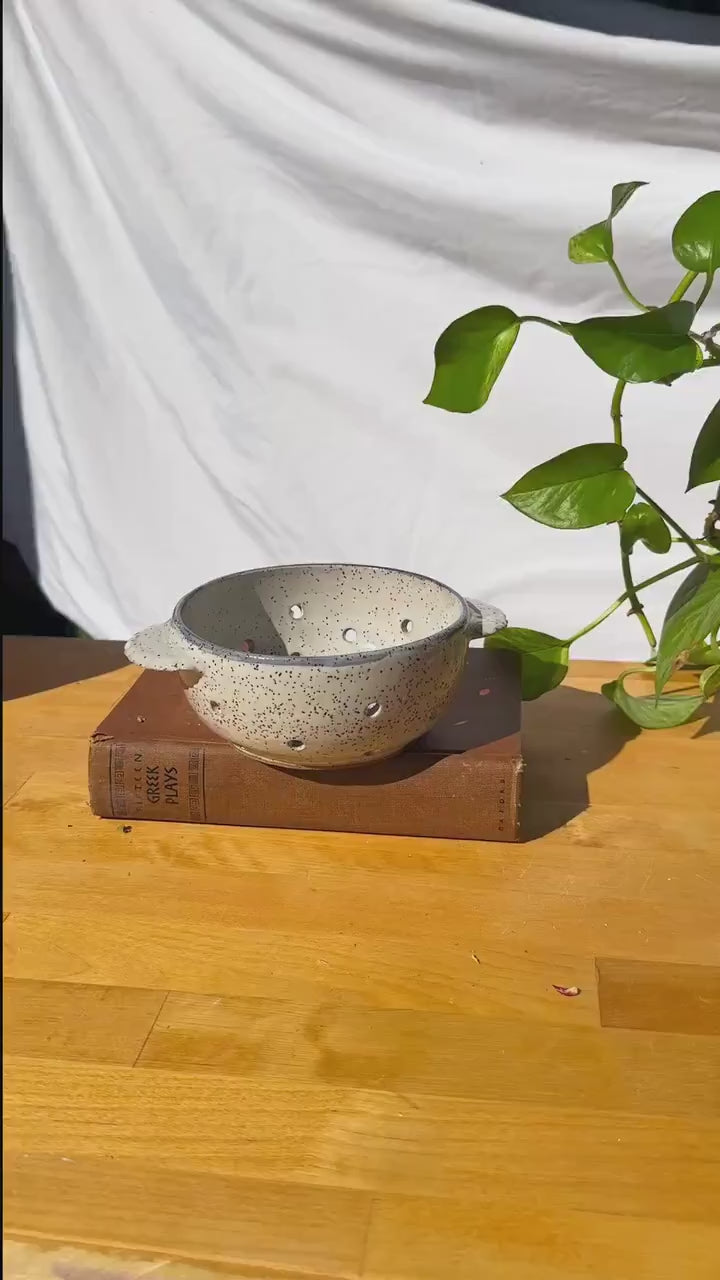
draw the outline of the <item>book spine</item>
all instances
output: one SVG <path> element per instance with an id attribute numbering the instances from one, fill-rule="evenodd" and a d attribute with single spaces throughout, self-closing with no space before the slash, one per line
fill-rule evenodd
<path id="1" fill-rule="evenodd" d="M 89 768 L 90 807 L 95 815 L 124 821 L 168 821 L 441 838 L 506 841 L 517 840 L 522 763 L 517 757 L 473 759 L 470 752 L 465 757 L 401 755 L 384 766 L 383 785 L 367 785 L 367 773 L 340 771 L 318 775 L 271 768 L 233 750 L 224 743 L 188 745 L 174 742 L 124 742 L 97 737 L 91 742 Z"/>
<path id="2" fill-rule="evenodd" d="M 125 743 L 96 736 L 91 742 L 89 760 L 89 794 L 91 811 L 98 816 L 127 820 L 149 820 L 187 822 L 207 822 L 205 792 L 205 767 L 206 747 L 201 744 L 192 746 L 165 742 L 143 742 Z"/>

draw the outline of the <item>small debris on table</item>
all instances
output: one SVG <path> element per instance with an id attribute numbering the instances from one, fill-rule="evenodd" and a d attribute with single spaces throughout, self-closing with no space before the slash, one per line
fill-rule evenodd
<path id="1" fill-rule="evenodd" d="M 581 989 L 576 986 L 565 986 L 556 984 L 552 984 L 554 990 L 558 993 L 566 997 L 575 997 L 581 995 Z"/>

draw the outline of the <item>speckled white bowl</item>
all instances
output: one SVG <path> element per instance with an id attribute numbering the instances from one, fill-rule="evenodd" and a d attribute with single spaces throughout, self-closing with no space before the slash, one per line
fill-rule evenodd
<path id="1" fill-rule="evenodd" d="M 506 617 L 492 606 L 468 602 L 449 587 L 421 575 L 379 567 L 329 564 L 263 568 L 219 578 L 193 590 L 177 606 L 170 621 L 137 633 L 124 649 L 130 661 L 149 669 L 182 671 L 188 699 L 196 713 L 213 729 L 247 753 L 270 764 L 297 769 L 321 769 L 359 765 L 394 755 L 428 730 L 445 710 L 462 672 L 469 641 L 505 627 Z"/>

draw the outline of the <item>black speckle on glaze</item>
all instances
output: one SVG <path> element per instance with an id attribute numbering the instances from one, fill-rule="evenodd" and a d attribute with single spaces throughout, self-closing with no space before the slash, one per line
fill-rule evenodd
<path id="1" fill-rule="evenodd" d="M 171 622 L 138 634 L 127 646 L 130 659 L 150 666 L 199 672 L 196 683 L 186 682 L 186 695 L 196 712 L 216 731 L 256 758 L 293 768 L 345 767 L 391 756 L 432 727 L 447 706 L 463 669 L 468 642 L 473 635 L 467 602 L 443 584 L 403 571 L 363 566 L 301 565 L 259 570 L 218 579 L 195 590 L 180 603 Z"/>

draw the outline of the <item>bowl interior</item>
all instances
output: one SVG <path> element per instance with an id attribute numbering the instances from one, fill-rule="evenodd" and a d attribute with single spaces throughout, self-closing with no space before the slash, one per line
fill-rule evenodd
<path id="1" fill-rule="evenodd" d="M 433 580 L 398 570 L 361 566 L 331 565 L 302 565 L 258 570 L 217 579 L 196 589 L 180 604 L 179 619 L 197 638 L 227 649 L 266 655 L 312 657 L 345 655 L 409 644 L 457 624 L 464 617 L 465 603 L 453 590 Z"/>

